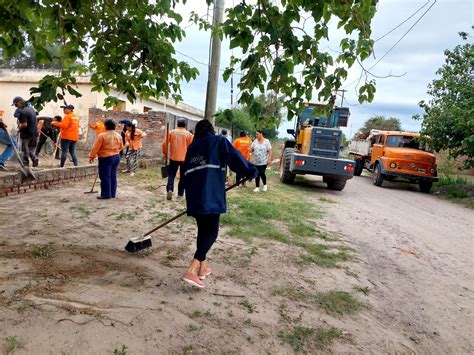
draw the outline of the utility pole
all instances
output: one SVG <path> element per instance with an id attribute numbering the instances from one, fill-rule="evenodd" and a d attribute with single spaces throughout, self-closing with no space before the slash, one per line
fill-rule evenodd
<path id="1" fill-rule="evenodd" d="M 342 90 L 337 90 L 337 92 L 342 92 L 341 105 L 341 107 L 343 107 L 344 93 L 348 91 L 344 89 L 340 89 Z"/>
<path id="2" fill-rule="evenodd" d="M 209 67 L 205 111 L 205 118 L 215 124 L 215 119 L 214 115 L 216 110 L 216 104 L 219 73 L 221 50 L 221 42 L 219 36 L 216 34 L 212 34 L 211 61 Z M 213 26 L 217 26 L 223 22 L 224 12 L 225 0 L 214 0 L 213 22 Z"/>

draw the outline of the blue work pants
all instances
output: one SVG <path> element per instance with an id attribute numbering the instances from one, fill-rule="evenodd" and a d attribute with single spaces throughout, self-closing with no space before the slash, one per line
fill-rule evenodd
<path id="1" fill-rule="evenodd" d="M 117 189 L 117 171 L 120 161 L 120 155 L 118 154 L 116 155 L 102 158 L 98 157 L 98 163 L 99 175 L 101 182 L 101 197 L 104 199 L 115 198 Z"/>

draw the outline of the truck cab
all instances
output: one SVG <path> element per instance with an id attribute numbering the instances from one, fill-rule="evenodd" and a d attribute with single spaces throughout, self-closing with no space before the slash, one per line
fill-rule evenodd
<path id="1" fill-rule="evenodd" d="M 361 174 L 363 167 L 373 173 L 373 183 L 377 186 L 381 186 L 385 180 L 390 181 L 407 181 L 419 184 L 420 191 L 425 192 L 429 192 L 432 186 L 432 183 L 438 181 L 437 172 L 436 157 L 429 149 L 427 143 L 420 139 L 420 135 L 417 133 L 398 131 L 379 131 L 373 130 L 366 140 L 366 148 L 363 148 L 363 144 L 357 142 L 351 143 L 350 150 L 350 154 L 353 154 L 356 163 L 355 174 L 357 176 Z"/>
<path id="2" fill-rule="evenodd" d="M 353 178 L 354 162 L 350 160 L 340 158 L 340 151 L 342 136 L 342 132 L 338 127 L 347 125 L 349 114 L 349 109 L 344 107 L 334 107 L 327 115 L 314 113 L 324 104 L 306 103 L 303 111 L 299 116 L 294 130 L 288 130 L 296 139 L 286 141 L 280 162 L 280 180 L 284 183 L 293 183 L 297 173 L 302 175 L 309 174 L 322 176 L 329 189 L 340 191 L 344 188 L 347 180 Z"/>

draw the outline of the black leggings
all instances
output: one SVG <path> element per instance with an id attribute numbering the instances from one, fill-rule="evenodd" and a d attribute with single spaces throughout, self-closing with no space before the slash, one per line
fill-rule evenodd
<path id="1" fill-rule="evenodd" d="M 197 249 L 195 253 L 194 258 L 202 262 L 206 260 L 206 255 L 214 243 L 217 238 L 219 229 L 219 224 L 220 214 L 210 214 L 208 215 L 198 215 L 194 216 L 196 220 L 198 229 L 197 238 Z"/>
<path id="2" fill-rule="evenodd" d="M 263 185 L 266 185 L 266 178 L 265 171 L 267 167 L 267 165 L 256 165 L 256 167 L 258 171 L 258 175 L 256 178 L 256 187 L 259 187 L 260 185 L 260 178 L 262 179 Z"/>

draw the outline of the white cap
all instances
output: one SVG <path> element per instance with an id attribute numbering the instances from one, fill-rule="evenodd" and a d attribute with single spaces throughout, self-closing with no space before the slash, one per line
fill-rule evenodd
<path id="1" fill-rule="evenodd" d="M 135 119 L 133 119 L 132 122 L 132 124 L 136 127 L 138 123 L 139 122 Z"/>

